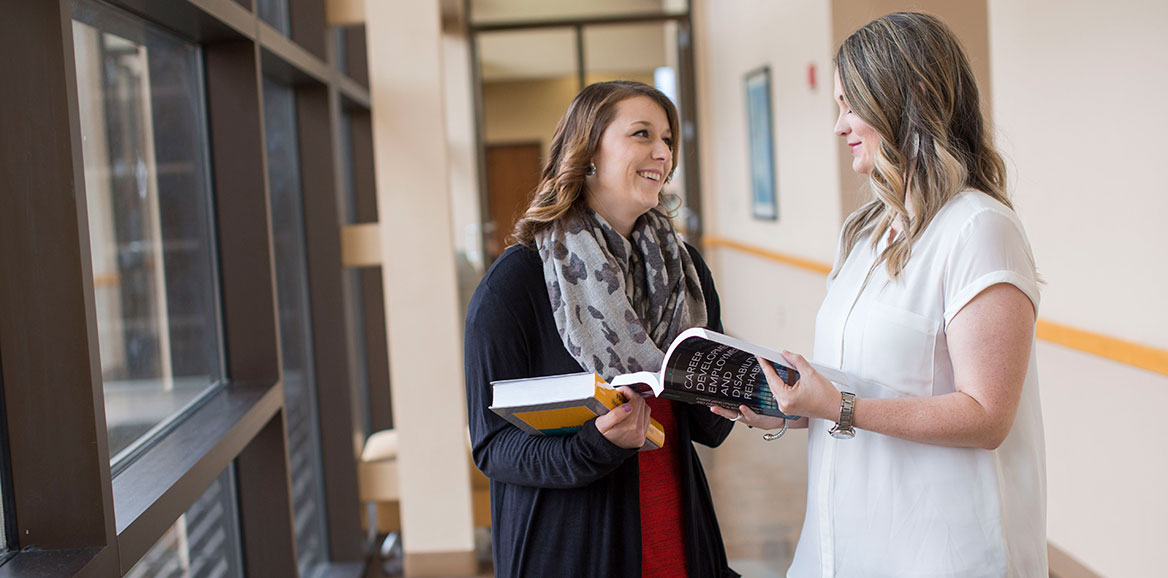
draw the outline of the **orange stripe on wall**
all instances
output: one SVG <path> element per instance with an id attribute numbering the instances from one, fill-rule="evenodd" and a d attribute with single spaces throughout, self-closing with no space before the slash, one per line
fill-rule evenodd
<path id="1" fill-rule="evenodd" d="M 702 243 L 707 248 L 729 248 L 774 261 L 826 275 L 832 270 L 830 265 L 753 246 L 717 236 L 703 236 Z"/>
<path id="2" fill-rule="evenodd" d="M 1037 337 L 1042 340 L 1163 375 L 1168 375 L 1168 351 L 1039 319 L 1036 328 Z M 708 248 L 724 248 L 731 249 L 780 263 L 827 275 L 831 269 L 830 265 L 753 246 L 717 236 L 705 236 L 702 244 Z"/>
<path id="3" fill-rule="evenodd" d="M 1085 352 L 1150 371 L 1163 375 L 1168 375 L 1168 351 L 1063 325 L 1049 321 L 1039 320 L 1037 324 L 1037 336 L 1046 341 Z"/>

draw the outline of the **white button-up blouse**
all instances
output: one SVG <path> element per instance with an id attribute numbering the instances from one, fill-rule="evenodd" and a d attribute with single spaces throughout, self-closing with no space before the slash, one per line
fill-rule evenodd
<path id="1" fill-rule="evenodd" d="M 812 418 L 809 427 L 809 481 L 805 522 L 788 577 L 1047 577 L 1045 521 L 1046 495 L 1044 438 L 1033 346 L 1015 422 L 998 450 L 944 447 L 917 443 L 858 429 L 852 440 L 836 440 L 826 433 L 833 423 Z M 873 250 L 869 232 L 833 270 L 826 296 L 817 316 L 813 359 L 872 382 L 857 387 L 860 398 L 925 397 L 956 391 L 945 329 L 956 313 L 983 290 L 998 283 L 1010 283 L 1024 292 L 1038 309 L 1039 297 L 1034 260 L 1022 226 L 1012 210 L 978 191 L 965 191 L 946 204 L 924 231 L 897 281 L 890 280 L 882 263 L 864 283 L 884 242 Z"/>

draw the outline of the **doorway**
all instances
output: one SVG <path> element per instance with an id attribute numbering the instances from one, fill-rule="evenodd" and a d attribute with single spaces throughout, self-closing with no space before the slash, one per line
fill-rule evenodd
<path id="1" fill-rule="evenodd" d="M 490 262 L 496 259 L 507 246 L 507 239 L 513 231 L 515 223 L 529 204 L 532 193 L 540 180 L 542 147 L 539 142 L 486 145 L 487 196 L 489 208 L 489 218 L 486 253 Z"/>

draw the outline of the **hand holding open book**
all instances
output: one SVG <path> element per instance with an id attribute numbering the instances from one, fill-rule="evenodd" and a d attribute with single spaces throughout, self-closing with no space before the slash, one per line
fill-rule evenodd
<path id="1" fill-rule="evenodd" d="M 491 410 L 532 434 L 559 435 L 573 433 L 588 420 L 605 413 L 623 402 L 615 388 L 625 384 L 646 397 L 652 395 L 677 401 L 723 407 L 735 411 L 744 404 L 757 413 L 770 416 L 797 419 L 780 411 L 757 359 L 768 359 L 783 382 L 793 386 L 799 379 L 799 372 L 785 364 L 779 352 L 702 328 L 691 328 L 682 333 L 670 344 L 660 372 L 640 372 L 618 375 L 609 383 L 592 373 L 586 373 L 492 382 L 494 398 Z M 831 381 L 842 384 L 849 381 L 842 372 L 811 363 L 816 371 Z M 650 421 L 647 449 L 650 444 L 660 447 L 664 442 L 664 435 L 656 421 Z"/>
<path id="2" fill-rule="evenodd" d="M 651 419 L 648 404 L 629 387 L 615 388 L 621 395 L 620 399 L 623 403 L 607 413 L 596 418 L 596 426 L 599 433 L 612 443 L 620 447 L 631 449 L 642 448 L 649 440 L 649 430 L 656 422 Z M 661 429 L 661 425 L 657 423 L 656 428 Z"/>

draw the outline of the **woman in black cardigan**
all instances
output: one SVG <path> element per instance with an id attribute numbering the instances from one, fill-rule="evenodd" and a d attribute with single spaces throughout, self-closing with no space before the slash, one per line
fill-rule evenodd
<path id="1" fill-rule="evenodd" d="M 672 176 L 678 113 L 664 94 L 642 83 L 618 81 L 589 85 L 575 99 L 558 125 L 534 200 L 516 227 L 515 240 L 483 278 L 470 304 L 466 326 L 466 377 L 469 419 L 475 464 L 490 478 L 495 572 L 497 576 L 737 576 L 728 566 L 709 491 L 693 442 L 716 446 L 726 438 L 733 424 L 700 406 L 642 398 L 625 388 L 629 402 L 590 422 L 574 434 L 560 437 L 530 436 L 491 412 L 491 381 L 590 371 L 609 379 L 620 373 L 659 369 L 664 349 L 678 333 L 692 325 L 721 330 L 719 303 L 709 271 L 697 251 L 679 239 L 662 207 L 662 186 Z M 665 448 L 639 453 L 651 413 L 666 429 Z"/>

